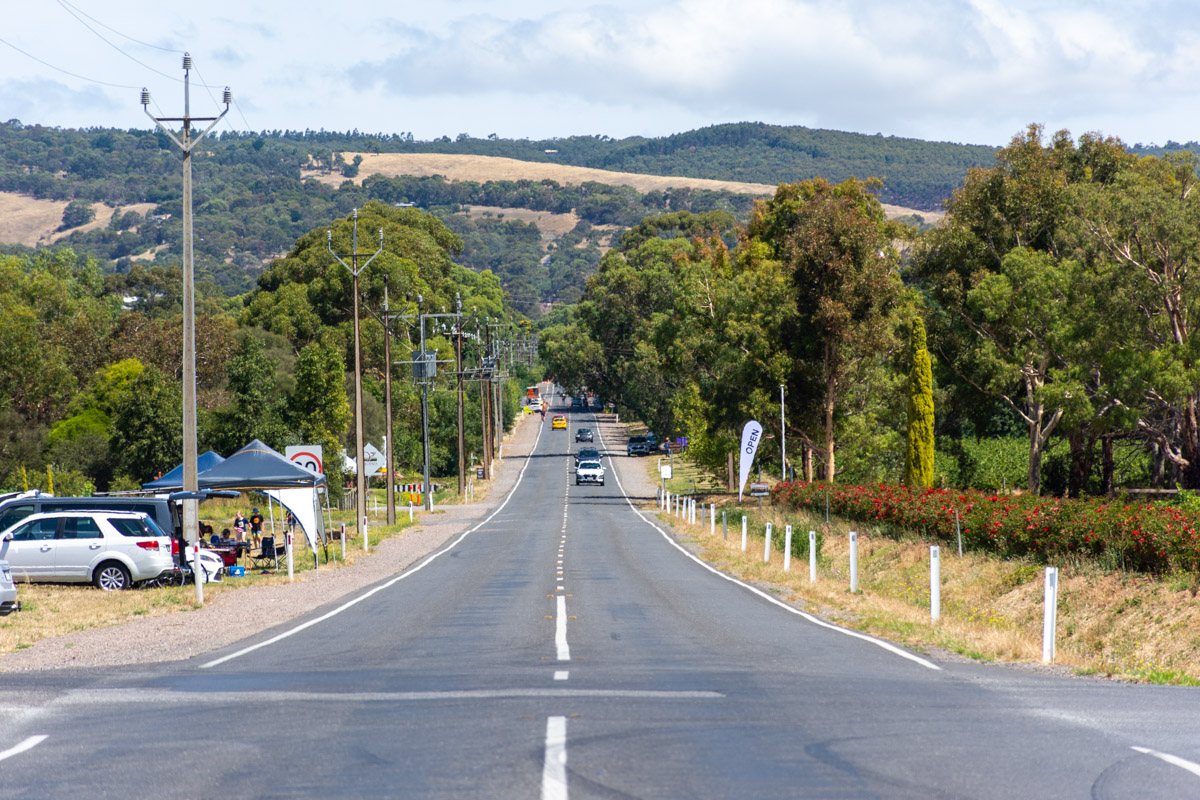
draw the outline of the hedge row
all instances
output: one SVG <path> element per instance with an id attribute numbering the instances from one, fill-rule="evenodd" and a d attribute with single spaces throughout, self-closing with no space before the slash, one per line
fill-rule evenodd
<path id="1" fill-rule="evenodd" d="M 956 543 L 955 514 L 957 510 L 964 548 L 1005 555 L 1031 557 L 1047 563 L 1061 562 L 1067 555 L 1082 555 L 1094 558 L 1107 566 L 1146 572 L 1200 571 L 1200 513 L 1155 503 L 1137 505 L 1115 500 L 1047 498 L 1029 495 L 998 495 L 969 490 L 932 489 L 914 492 L 903 486 L 885 484 L 849 486 L 794 482 L 777 484 L 772 490 L 775 504 L 823 512 L 827 499 L 830 513 L 856 520 L 876 522 L 903 531 L 913 532 L 952 546 Z"/>

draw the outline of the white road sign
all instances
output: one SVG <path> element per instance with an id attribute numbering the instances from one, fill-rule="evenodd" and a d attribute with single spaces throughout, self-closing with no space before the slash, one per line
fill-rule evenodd
<path id="1" fill-rule="evenodd" d="M 285 457 L 290 461 L 317 475 L 323 474 L 323 454 L 321 445 L 290 445 L 285 447 Z"/>

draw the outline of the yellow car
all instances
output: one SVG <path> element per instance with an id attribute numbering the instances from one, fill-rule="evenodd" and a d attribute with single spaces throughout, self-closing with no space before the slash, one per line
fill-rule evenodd
<path id="1" fill-rule="evenodd" d="M 563 415 L 555 415 L 552 419 L 552 429 L 567 429 L 567 418 Z"/>

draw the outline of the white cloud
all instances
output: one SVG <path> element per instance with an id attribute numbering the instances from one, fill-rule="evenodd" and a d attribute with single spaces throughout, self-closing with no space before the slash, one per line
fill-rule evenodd
<path id="1" fill-rule="evenodd" d="M 421 139 L 465 131 L 532 137 L 591 133 L 660 135 L 721 122 L 747 120 L 1000 144 L 1033 120 L 1078 131 L 1100 129 L 1133 141 L 1200 138 L 1200 114 L 1193 110 L 1200 71 L 1200 27 L 1194 7 L 1183 3 L 1049 0 L 623 0 L 569 6 L 554 0 L 462 0 L 416 5 L 364 0 L 350 14 L 324 4 L 277 0 L 213 0 L 203 9 L 181 11 L 124 0 L 72 0 L 76 5 L 117 30 L 144 42 L 193 53 L 199 75 L 215 86 L 230 85 L 254 127 L 412 131 Z M 14 8 L 0 36 L 58 67 L 108 83 L 148 86 L 167 111 L 179 104 L 179 56 L 105 35 L 167 78 L 131 63 L 51 3 Z M 23 86 L 57 80 L 58 90 L 39 96 L 0 96 L 0 118 L 13 108 L 58 125 L 141 125 L 135 90 L 102 89 L 64 75 L 0 46 L 0 75 Z"/>

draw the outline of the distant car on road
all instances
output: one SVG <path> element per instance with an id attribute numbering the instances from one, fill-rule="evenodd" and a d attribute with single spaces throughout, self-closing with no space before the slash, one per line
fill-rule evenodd
<path id="1" fill-rule="evenodd" d="M 7 561 L 0 560 L 0 616 L 6 616 L 21 609 L 21 605 L 17 598 L 17 590 L 10 567 Z"/>
<path id="2" fill-rule="evenodd" d="M 597 484 L 603 487 L 605 471 L 601 463 L 597 460 L 589 460 L 579 462 L 576 472 L 576 485 L 587 483 Z"/>
<path id="3" fill-rule="evenodd" d="M 599 451 L 593 448 L 583 448 L 575 453 L 575 463 L 577 467 L 582 461 L 593 460 L 597 461 L 601 460 L 601 455 Z"/>
<path id="4" fill-rule="evenodd" d="M 651 449 L 650 445 L 645 436 L 634 436 L 629 439 L 627 443 L 627 456 L 642 455 L 648 455 Z"/>
<path id="5" fill-rule="evenodd" d="M 575 442 L 594 442 L 594 437 L 593 432 L 588 428 L 578 428 L 575 435 Z"/>
<path id="6" fill-rule="evenodd" d="M 126 511 L 60 511 L 37 513 L 25 518 L 0 534 L 0 557 L 7 561 L 14 575 L 24 580 L 48 582 L 92 582 L 98 589 L 111 590 L 131 588 L 135 583 L 154 579 L 174 569 L 171 538 L 146 514 Z"/>
<path id="7" fill-rule="evenodd" d="M 560 429 L 567 430 L 567 418 L 563 415 L 554 415 L 552 419 L 552 429 Z"/>

